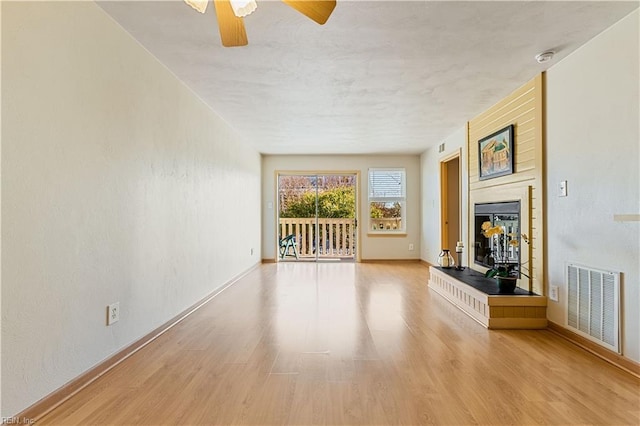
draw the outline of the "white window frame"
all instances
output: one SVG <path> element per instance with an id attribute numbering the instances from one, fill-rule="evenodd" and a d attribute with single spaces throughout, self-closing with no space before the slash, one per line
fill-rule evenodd
<path id="1" fill-rule="evenodd" d="M 368 173 L 368 192 L 367 214 L 369 218 L 368 223 L 368 233 L 384 235 L 387 234 L 406 234 L 406 210 L 407 206 L 406 199 L 406 168 L 369 168 Z M 401 207 L 401 218 L 400 227 L 396 229 L 378 229 L 379 223 L 373 218 L 371 218 L 371 202 L 399 202 Z M 401 194 L 382 195 L 379 193 L 374 193 L 374 189 L 372 181 L 374 174 L 386 172 L 401 172 L 401 181 L 400 186 Z"/>

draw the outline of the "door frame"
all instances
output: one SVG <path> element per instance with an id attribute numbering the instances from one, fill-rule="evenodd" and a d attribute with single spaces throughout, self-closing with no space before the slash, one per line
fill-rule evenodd
<path id="1" fill-rule="evenodd" d="M 322 170 L 313 169 L 309 170 L 274 170 L 274 185 L 275 189 L 274 194 L 275 198 L 273 204 L 275 206 L 274 229 L 274 234 L 275 262 L 280 262 L 278 233 L 280 224 L 279 223 L 280 208 L 279 199 L 279 176 L 312 176 L 335 175 L 352 175 L 356 177 L 355 188 L 355 214 L 356 224 L 355 231 L 356 254 L 354 258 L 354 262 L 361 262 L 361 243 L 360 220 L 360 214 L 361 210 L 360 206 L 361 196 L 361 170 Z M 317 262 L 318 258 L 314 261 Z"/>
<path id="2" fill-rule="evenodd" d="M 458 186 L 457 190 L 458 206 L 458 232 L 459 238 L 462 238 L 462 162 L 462 148 L 440 159 L 440 236 L 441 248 L 449 248 L 453 253 L 454 247 L 447 247 L 449 244 L 449 228 L 447 222 L 449 215 L 449 190 L 448 167 L 449 162 L 456 159 L 458 160 Z"/>

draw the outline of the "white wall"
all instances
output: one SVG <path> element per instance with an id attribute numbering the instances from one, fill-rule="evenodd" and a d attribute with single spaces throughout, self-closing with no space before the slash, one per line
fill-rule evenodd
<path id="1" fill-rule="evenodd" d="M 462 154 L 460 158 L 462 197 L 461 203 L 462 211 L 462 239 L 465 243 L 465 249 L 463 266 L 468 266 L 467 248 L 468 244 L 468 199 L 468 155 L 466 147 L 466 127 L 463 127 L 422 154 L 420 159 L 421 169 L 421 185 L 422 189 L 421 198 L 422 202 L 421 217 L 421 259 L 432 264 L 436 264 L 438 256 L 442 248 L 440 231 L 441 215 L 440 182 L 440 161 L 448 157 L 462 149 Z M 441 143 L 445 143 L 445 151 L 438 154 L 438 147 Z"/>
<path id="2" fill-rule="evenodd" d="M 3 2 L 2 183 L 2 364 L 3 416 L 15 414 L 147 333 L 260 261 L 260 154 L 247 147 L 227 125 L 92 2 Z M 108 328 L 105 324 L 107 304 L 120 301 L 121 321 Z"/>
<path id="3" fill-rule="evenodd" d="M 549 301 L 548 314 L 551 321 L 564 326 L 566 314 L 565 262 L 573 262 L 623 273 L 623 340 L 624 356 L 640 362 L 640 222 L 614 222 L 614 215 L 640 213 L 639 59 L 639 11 L 636 11 L 551 68 L 547 73 L 546 107 L 547 111 L 546 163 L 547 171 L 547 264 L 548 284 L 560 286 L 560 303 Z M 568 181 L 568 198 L 557 198 L 557 186 L 562 179 Z"/>
<path id="4" fill-rule="evenodd" d="M 385 259 L 420 259 L 420 175 L 419 156 L 381 156 L 369 155 L 301 156 L 263 155 L 262 170 L 262 245 L 263 259 L 276 259 L 276 228 L 277 212 L 275 171 L 360 171 L 361 182 L 359 195 L 361 210 L 359 221 L 360 240 L 361 244 L 360 251 L 362 260 Z M 406 236 L 368 236 L 367 182 L 369 169 L 374 167 L 402 167 L 406 168 L 407 187 L 407 202 L 406 213 L 407 229 Z M 409 244 L 414 244 L 414 251 L 408 251 Z M 272 208 L 268 207 L 272 202 Z"/>

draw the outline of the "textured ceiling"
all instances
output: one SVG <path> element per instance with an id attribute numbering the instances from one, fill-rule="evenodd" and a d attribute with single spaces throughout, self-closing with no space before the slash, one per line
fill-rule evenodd
<path id="1" fill-rule="evenodd" d="M 181 1 L 117 1 L 99 2 L 100 6 L 235 129 L 241 138 L 264 154 L 381 153 L 418 153 L 440 142 L 471 119 L 540 72 L 551 66 L 639 6 L 637 2 L 521 2 L 339 1 L 328 23 L 320 26 L 279 1 L 258 1 L 258 9 L 245 20 L 249 41 L 247 47 L 223 48 L 220 43 L 214 7 L 211 3 L 205 15 L 199 14 Z M 559 52 L 552 62 L 542 65 L 533 60 L 536 54 L 549 48 Z"/>

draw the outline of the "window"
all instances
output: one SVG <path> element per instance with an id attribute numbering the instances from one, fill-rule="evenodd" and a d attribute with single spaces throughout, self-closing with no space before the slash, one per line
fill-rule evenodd
<path id="1" fill-rule="evenodd" d="M 373 168 L 369 170 L 369 191 L 368 195 L 369 207 L 369 232 L 384 233 L 405 232 L 406 226 L 405 214 L 406 200 L 406 174 L 404 168 Z"/>

